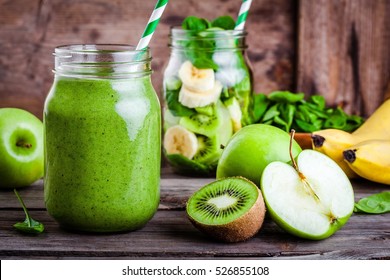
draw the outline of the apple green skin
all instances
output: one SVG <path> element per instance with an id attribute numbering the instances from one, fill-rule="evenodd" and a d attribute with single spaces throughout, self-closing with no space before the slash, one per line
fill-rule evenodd
<path id="1" fill-rule="evenodd" d="M 2 108 L 0 111 L 0 188 L 16 188 L 28 186 L 43 176 L 44 170 L 43 129 L 43 123 L 36 117 L 30 113 L 24 110 L 15 108 Z"/>
<path id="2" fill-rule="evenodd" d="M 216 177 L 217 179 L 226 177 L 241 176 L 250 180 L 259 186 L 262 173 L 266 166 L 273 161 L 289 162 L 291 160 L 289 152 L 290 134 L 274 126 L 263 124 L 253 124 L 242 128 L 230 139 L 223 151 L 218 164 Z M 292 153 L 294 158 L 303 150 L 294 139 L 292 147 Z"/>
<path id="3" fill-rule="evenodd" d="M 340 218 L 339 218 L 332 224 L 330 226 L 328 231 L 321 235 L 311 235 L 301 231 L 291 226 L 287 223 L 282 220 L 274 211 L 270 208 L 269 203 L 264 195 L 263 195 L 266 206 L 267 211 L 269 214 L 271 218 L 280 228 L 293 235 L 299 237 L 312 240 L 320 240 L 328 238 L 341 228 L 349 219 L 352 214 L 352 212 L 348 215 L 344 217 Z"/>

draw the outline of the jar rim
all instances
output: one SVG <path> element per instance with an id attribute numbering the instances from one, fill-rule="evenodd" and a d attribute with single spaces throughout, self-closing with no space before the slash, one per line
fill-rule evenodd
<path id="1" fill-rule="evenodd" d="M 180 26 L 171 26 L 170 31 L 170 35 L 173 36 L 177 35 L 178 36 L 182 35 L 185 36 L 191 35 L 196 36 L 200 33 L 209 34 L 213 34 L 214 37 L 222 37 L 231 36 L 235 38 L 241 37 L 245 37 L 248 33 L 245 29 L 243 30 L 232 30 L 216 29 L 218 28 L 213 29 L 213 27 L 210 28 L 202 31 L 190 30 L 182 29 L 182 27 Z"/>
<path id="2" fill-rule="evenodd" d="M 55 46 L 55 51 L 63 52 L 82 53 L 86 53 L 103 52 L 101 51 L 116 53 L 114 52 L 128 53 L 130 54 L 143 52 L 147 51 L 148 53 L 150 49 L 151 48 L 147 47 L 144 49 L 140 50 L 136 50 L 136 46 L 132 45 L 124 44 L 67 44 L 63 45 L 60 45 L 56 47 Z"/>
<path id="3" fill-rule="evenodd" d="M 149 75 L 152 71 L 150 66 L 152 58 L 148 47 L 138 51 L 135 46 L 124 44 L 70 44 L 66 45 L 57 46 L 53 54 L 55 58 L 55 68 L 53 72 L 56 74 L 70 76 L 92 76 L 116 78 L 120 77 Z"/>

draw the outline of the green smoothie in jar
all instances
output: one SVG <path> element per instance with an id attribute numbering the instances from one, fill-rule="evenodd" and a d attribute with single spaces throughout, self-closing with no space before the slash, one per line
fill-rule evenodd
<path id="1" fill-rule="evenodd" d="M 44 115 L 45 137 L 45 178 L 44 183 L 45 202 L 48 212 L 62 227 L 77 230 L 99 232 L 113 232 L 135 230 L 146 224 L 153 217 L 159 203 L 160 153 L 160 105 L 150 80 L 150 55 L 148 50 L 135 51 L 133 47 L 122 45 L 74 45 L 56 48 L 55 55 L 56 62 L 54 83 L 46 100 Z"/>

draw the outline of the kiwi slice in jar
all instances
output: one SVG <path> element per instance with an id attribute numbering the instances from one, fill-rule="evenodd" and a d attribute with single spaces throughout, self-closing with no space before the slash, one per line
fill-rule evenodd
<path id="1" fill-rule="evenodd" d="M 237 242 L 247 240 L 256 234 L 262 226 L 265 214 L 265 206 L 262 194 L 256 185 L 252 182 L 242 177 L 231 177 L 215 181 L 202 187 L 189 198 L 186 208 L 187 214 L 189 219 L 196 228 L 207 235 L 215 239 L 226 242 Z"/>
<path id="2" fill-rule="evenodd" d="M 205 136 L 199 135 L 197 136 L 198 144 L 198 150 L 193 159 L 195 161 L 206 164 L 212 163 L 218 161 L 222 151 L 218 142 L 216 136 L 211 138 Z"/>

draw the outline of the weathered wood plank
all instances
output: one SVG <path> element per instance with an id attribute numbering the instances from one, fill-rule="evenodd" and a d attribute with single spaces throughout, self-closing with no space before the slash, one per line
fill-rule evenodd
<path id="1" fill-rule="evenodd" d="M 387 86 L 390 81 L 390 52 L 388 47 L 390 43 L 390 1 L 384 0 L 371 1 L 367 0 L 322 0 L 318 1 L 302 0 L 299 4 L 299 28 L 297 82 L 298 90 L 310 95 L 319 93 L 325 96 L 329 105 L 344 104 L 347 111 L 368 116 L 383 102 Z"/>
<path id="2" fill-rule="evenodd" d="M 117 43 L 136 44 L 141 34 L 155 3 L 155 0 L 132 1 L 130 4 L 128 0 L 106 1 L 93 0 L 85 1 L 72 1 L 60 0 L 44 1 L 34 0 L 28 1 L 18 0 L 12 1 L 0 0 L 0 107 L 17 107 L 26 109 L 41 117 L 44 101 L 53 80 L 52 68 L 54 64 L 52 54 L 57 45 L 80 43 Z M 295 1 L 285 0 L 258 0 L 253 2 L 246 26 L 250 34 L 247 41 L 249 46 L 248 55 L 252 63 L 256 85 L 256 91 L 268 92 L 280 88 L 291 88 L 293 84 L 293 76 L 295 48 Z M 152 80 L 156 90 L 160 94 L 164 67 L 169 59 L 168 37 L 170 26 L 179 25 L 187 15 L 195 15 L 212 19 L 218 16 L 227 14 L 236 18 L 240 5 L 240 1 L 230 0 L 220 0 L 216 1 L 200 0 L 182 1 L 176 0 L 169 3 L 151 43 L 154 73 Z"/>
<path id="3" fill-rule="evenodd" d="M 196 230 L 187 219 L 184 211 L 159 211 L 152 220 L 141 230 L 129 233 L 96 235 L 75 233 L 63 230 L 51 219 L 45 211 L 34 211 L 33 215 L 46 225 L 46 232 L 37 236 L 28 236 L 16 232 L 11 226 L 14 222 L 14 216 L 23 220 L 23 213 L 12 211 L 0 211 L 0 258 L 17 257 L 47 257 L 70 258 L 108 257 L 113 258 L 127 257 L 132 258 L 180 258 L 241 257 L 268 258 L 339 259 L 357 259 L 390 258 L 390 231 L 387 215 L 378 215 L 374 217 L 366 215 L 354 215 L 347 225 L 333 236 L 323 241 L 310 241 L 296 238 L 281 231 L 268 217 L 261 231 L 252 239 L 246 242 L 234 244 L 224 244 L 211 240 Z"/>
<path id="4" fill-rule="evenodd" d="M 163 169 L 161 178 L 160 187 L 161 196 L 159 208 L 161 210 L 177 210 L 185 208 L 185 204 L 191 194 L 204 185 L 214 180 L 213 178 L 195 178 L 182 176 L 173 174 L 171 168 L 168 167 Z M 19 190 L 20 195 L 23 197 L 28 208 L 33 209 L 41 210 L 45 209 L 43 195 L 43 181 L 41 180 L 36 182 L 30 187 Z M 390 190 L 388 186 L 372 182 L 362 179 L 356 179 L 351 181 L 354 188 L 356 201 L 364 197 L 377 193 Z M 19 209 L 20 206 L 12 190 L 0 190 L 0 209 Z"/>

